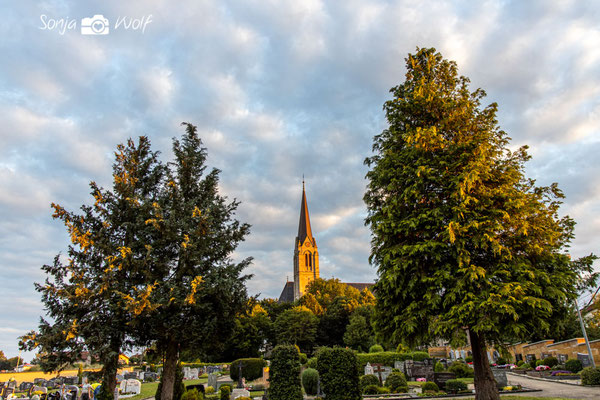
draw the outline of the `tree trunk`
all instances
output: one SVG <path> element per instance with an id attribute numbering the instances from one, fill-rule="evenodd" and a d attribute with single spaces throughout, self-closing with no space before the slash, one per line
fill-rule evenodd
<path id="1" fill-rule="evenodd" d="M 178 362 L 178 343 L 171 339 L 168 343 L 166 350 L 165 361 L 163 367 L 162 383 L 161 400 L 173 400 L 174 389 L 174 385 L 176 370 Z"/>
<path id="2" fill-rule="evenodd" d="M 118 367 L 119 354 L 120 347 L 117 347 L 117 350 L 112 352 L 112 355 L 103 360 L 102 382 L 100 398 L 102 400 L 110 400 L 114 399 L 114 393 L 116 388 L 117 382 L 116 378 Z"/>
<path id="3" fill-rule="evenodd" d="M 475 400 L 499 400 L 500 398 L 496 382 L 490 367 L 487 355 L 485 339 L 484 334 L 479 334 L 470 329 L 469 330 L 469 334 L 473 356 L 474 370 L 474 379 L 476 394 Z"/>

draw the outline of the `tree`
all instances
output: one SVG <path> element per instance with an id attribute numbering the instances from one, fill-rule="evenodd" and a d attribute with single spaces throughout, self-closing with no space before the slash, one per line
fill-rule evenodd
<path id="1" fill-rule="evenodd" d="M 157 235 L 149 250 L 157 265 L 152 278 L 156 283 L 148 299 L 151 305 L 145 315 L 152 330 L 152 336 L 164 352 L 161 400 L 172 400 L 175 375 L 180 351 L 194 347 L 208 352 L 222 351 L 235 326 L 233 317 L 243 311 L 249 301 L 244 283 L 250 276 L 241 274 L 251 261 L 250 257 L 236 264 L 231 258 L 232 253 L 249 232 L 250 225 L 237 221 L 233 216 L 240 202 L 234 200 L 230 202 L 218 193 L 219 169 L 206 170 L 207 150 L 203 148 L 195 126 L 185 122 L 186 131 L 181 140 L 173 139 L 174 162 L 169 163 L 164 187 L 154 207 L 153 216 L 145 222 L 154 228 Z"/>
<path id="2" fill-rule="evenodd" d="M 375 343 L 372 329 L 363 315 L 357 314 L 353 314 L 350 318 L 350 320 L 343 337 L 344 344 L 351 348 L 360 352 L 365 352 Z"/>
<path id="3" fill-rule="evenodd" d="M 277 334 L 277 338 L 278 344 L 295 344 L 304 352 L 311 351 L 315 343 L 316 339 L 317 328 L 319 320 L 311 311 L 301 306 L 285 311 L 278 316 L 274 327 Z"/>
<path id="4" fill-rule="evenodd" d="M 255 304 L 250 311 L 235 318 L 235 327 L 233 332 L 220 359 L 230 361 L 239 358 L 255 358 L 260 356 L 261 349 L 272 334 L 273 325 L 266 312 L 259 304 Z"/>
<path id="5" fill-rule="evenodd" d="M 363 305 L 374 305 L 375 299 L 372 293 L 367 289 L 361 291 L 334 278 L 328 279 L 317 278 L 309 283 L 306 288 L 306 293 L 300 298 L 300 304 L 306 307 L 318 316 L 324 315 L 337 297 L 345 297 L 347 305 L 352 312 L 356 307 Z"/>
<path id="6" fill-rule="evenodd" d="M 394 98 L 383 105 L 390 126 L 374 138 L 373 156 L 366 159 L 368 186 L 364 199 L 368 208 L 366 222 L 372 230 L 371 262 L 377 267 L 379 277 L 375 289 L 377 296 L 375 321 L 376 329 L 398 341 L 405 339 L 412 343 L 427 342 L 433 337 L 451 338 L 457 331 L 467 328 L 473 352 L 477 399 L 499 399 L 485 351 L 487 344 L 500 343 L 504 337 L 522 337 L 533 331 L 547 331 L 556 315 L 577 295 L 577 285 L 582 274 L 590 273 L 594 255 L 572 262 L 564 250 L 573 236 L 574 222 L 567 217 L 559 218 L 558 211 L 562 194 L 556 184 L 542 188 L 524 177 L 524 164 L 529 158 L 525 147 L 513 152 L 508 149 L 509 139 L 496 123 L 497 104 L 481 108 L 484 90 L 470 91 L 468 78 L 458 76 L 456 63 L 445 60 L 433 49 L 417 49 L 416 54 L 409 54 L 406 60 L 406 81 L 390 90 Z"/>
<path id="7" fill-rule="evenodd" d="M 157 153 L 151 151 L 149 139 L 141 136 L 137 144 L 132 140 L 117 147 L 113 169 L 114 180 L 112 190 L 104 190 L 91 181 L 91 193 L 94 199 L 94 205 L 82 205 L 80 214 L 66 210 L 58 204 L 52 204 L 54 211 L 53 217 L 62 221 L 70 235 L 71 243 L 68 248 L 66 259 L 59 254 L 55 258 L 53 264 L 41 267 L 48 276 L 44 284 L 36 284 L 36 290 L 42 294 L 42 300 L 50 320 L 41 319 L 38 332 L 31 332 L 22 338 L 21 346 L 28 350 L 39 349 L 40 365 L 44 371 L 57 371 L 76 361 L 81 351 L 86 350 L 99 359 L 103 366 L 102 398 L 112 398 L 115 387 L 119 354 L 132 344 L 132 324 L 146 305 L 146 299 L 153 286 L 146 279 L 153 266 L 146 247 L 151 230 L 144 222 L 150 217 L 156 189 L 164 171 L 157 159 Z M 143 331 L 137 330 L 136 335 L 140 335 Z"/>

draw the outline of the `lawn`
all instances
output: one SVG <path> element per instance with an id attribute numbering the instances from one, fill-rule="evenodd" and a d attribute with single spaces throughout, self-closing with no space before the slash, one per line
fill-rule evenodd
<path id="1" fill-rule="evenodd" d="M 154 396 L 156 392 L 158 385 L 158 380 L 157 382 L 143 383 L 141 386 L 141 391 L 139 395 L 133 396 L 126 399 L 128 400 L 141 400 L 149 398 Z M 201 378 L 199 379 L 183 381 L 186 386 L 197 384 L 202 384 L 207 383 L 207 378 Z"/>

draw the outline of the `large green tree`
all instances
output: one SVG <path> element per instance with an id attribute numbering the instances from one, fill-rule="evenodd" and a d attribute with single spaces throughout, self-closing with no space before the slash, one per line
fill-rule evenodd
<path id="1" fill-rule="evenodd" d="M 163 190 L 154 206 L 153 216 L 145 222 L 155 229 L 156 237 L 148 251 L 157 263 L 152 279 L 156 282 L 148 299 L 150 304 L 145 315 L 152 330 L 152 336 L 164 353 L 164 365 L 160 400 L 172 400 L 175 375 L 180 351 L 191 348 L 213 352 L 222 350 L 235 327 L 234 316 L 244 311 L 248 301 L 245 282 L 250 276 L 241 273 L 250 264 L 250 258 L 235 263 L 230 256 L 249 231 L 250 226 L 235 219 L 234 214 L 239 204 L 238 200 L 230 201 L 218 193 L 219 169 L 206 170 L 207 151 L 202 145 L 195 126 L 185 122 L 186 131 L 181 139 L 173 139 L 174 162 L 169 163 Z"/>
<path id="2" fill-rule="evenodd" d="M 562 194 L 555 184 L 541 188 L 524 176 L 524 164 L 529 158 L 525 147 L 510 152 L 509 139 L 496 120 L 497 104 L 481 106 L 484 90 L 470 91 L 468 79 L 458 75 L 456 63 L 444 59 L 433 49 L 417 49 L 416 54 L 409 54 L 406 60 L 406 80 L 390 90 L 394 97 L 383 105 L 390 126 L 374 138 L 374 155 L 366 159 L 368 186 L 364 199 L 368 208 L 367 223 L 372 231 L 372 251 L 370 260 L 378 269 L 376 316 L 376 329 L 398 341 L 405 339 L 413 343 L 436 337 L 450 338 L 459 330 L 467 329 L 473 352 L 477 399 L 499 399 L 485 351 L 487 344 L 500 343 L 504 337 L 523 337 L 532 331 L 547 331 L 553 321 L 577 294 L 577 284 L 582 274 L 590 272 L 593 256 L 577 261 L 571 261 L 565 249 L 573 236 L 574 222 L 567 217 L 559 218 L 558 211 Z"/>
<path id="3" fill-rule="evenodd" d="M 277 337 L 277 344 L 296 344 L 302 351 L 311 353 L 317 338 L 317 328 L 320 320 L 309 310 L 302 306 L 298 306 L 283 312 L 278 316 L 275 322 L 274 327 Z"/>
<path id="4" fill-rule="evenodd" d="M 151 151 L 149 139 L 141 136 L 137 144 L 132 139 L 125 145 L 118 145 L 113 166 L 113 185 L 111 191 L 100 188 L 93 181 L 90 185 L 94 201 L 93 205 L 83 205 L 80 213 L 68 211 L 59 205 L 53 204 L 54 218 L 61 220 L 69 233 L 71 241 L 65 258 L 59 255 L 55 257 L 53 264 L 42 266 L 48 277 L 45 284 L 36 284 L 36 290 L 40 292 L 47 314 L 47 319 L 41 319 L 38 332 L 31 332 L 23 338 L 22 345 L 29 350 L 38 349 L 40 356 L 40 365 L 44 371 L 56 371 L 77 360 L 81 351 L 87 350 L 103 364 L 102 398 L 112 398 L 115 387 L 119 354 L 134 343 L 133 338 L 144 334 L 142 330 L 132 331 L 135 319 L 145 304 L 144 299 L 152 287 L 147 281 L 147 277 L 154 264 L 145 247 L 153 230 L 144 223 L 150 217 L 157 186 L 162 178 L 164 170 L 157 159 L 157 154 Z"/>

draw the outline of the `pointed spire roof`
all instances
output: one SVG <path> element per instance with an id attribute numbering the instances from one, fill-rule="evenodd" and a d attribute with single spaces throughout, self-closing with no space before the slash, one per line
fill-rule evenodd
<path id="1" fill-rule="evenodd" d="M 307 237 L 314 243 L 314 240 L 312 234 L 308 209 L 306 197 L 304 183 L 303 179 L 303 190 L 302 195 L 300 215 L 298 233 L 298 239 L 300 243 L 303 243 Z"/>

